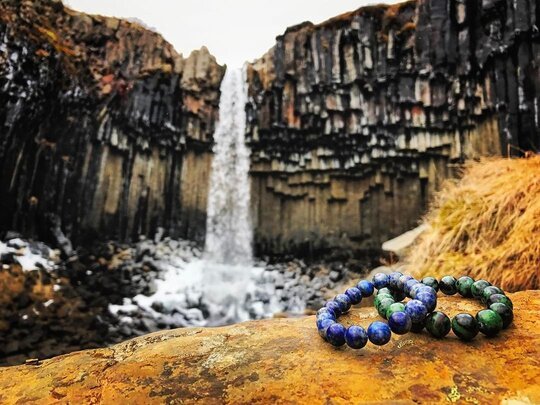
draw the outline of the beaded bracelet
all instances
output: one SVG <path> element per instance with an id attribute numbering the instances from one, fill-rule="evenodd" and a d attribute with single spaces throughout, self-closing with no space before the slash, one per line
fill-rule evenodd
<path id="1" fill-rule="evenodd" d="M 513 304 L 503 291 L 484 280 L 475 281 L 466 275 L 457 280 L 451 276 L 445 276 L 438 282 L 435 278 L 427 277 L 420 282 L 411 277 L 395 271 L 389 275 L 380 272 L 374 276 L 372 282 L 363 279 L 354 287 L 350 288 L 343 294 L 338 295 L 317 312 L 317 327 L 320 335 L 334 346 L 341 346 L 345 344 L 356 349 L 364 347 L 368 340 L 377 345 L 384 345 L 390 341 L 391 333 L 404 334 L 410 331 L 419 332 L 425 328 L 434 337 L 441 338 L 447 335 L 451 329 L 461 339 L 467 341 L 475 337 L 479 331 L 488 336 L 494 336 L 502 329 L 507 328 L 513 320 Z M 355 324 L 347 328 L 337 322 L 338 317 L 349 310 L 352 305 L 359 304 L 363 298 L 373 295 L 375 287 L 377 291 L 374 304 L 380 316 L 388 320 L 388 324 L 377 321 L 370 324 L 367 330 Z M 436 310 L 438 289 L 448 296 L 458 293 L 464 297 L 472 297 L 480 299 L 487 308 L 478 312 L 475 317 L 466 313 L 457 314 L 451 321 L 447 315 Z M 405 304 L 401 303 L 406 297 L 412 298 Z"/>

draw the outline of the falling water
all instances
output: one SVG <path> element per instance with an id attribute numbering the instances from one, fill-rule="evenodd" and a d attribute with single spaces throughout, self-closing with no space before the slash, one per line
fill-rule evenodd
<path id="1" fill-rule="evenodd" d="M 250 192 L 248 172 L 250 163 L 249 156 L 249 151 L 245 143 L 246 120 L 245 107 L 247 100 L 247 86 L 245 78 L 245 70 L 235 69 L 227 69 L 221 85 L 221 96 L 219 108 L 220 116 L 214 135 L 215 142 L 207 210 L 207 231 L 206 235 L 204 259 L 210 262 L 229 265 L 250 265 L 252 261 L 252 232 L 249 214 Z"/>

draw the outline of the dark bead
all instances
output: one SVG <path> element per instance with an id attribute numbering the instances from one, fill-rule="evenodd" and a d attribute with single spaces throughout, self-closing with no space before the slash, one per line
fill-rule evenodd
<path id="1" fill-rule="evenodd" d="M 456 283 L 457 290 L 458 292 L 461 296 L 470 298 L 472 295 L 471 288 L 474 281 L 471 277 L 467 276 L 463 276 L 458 279 Z"/>
<path id="2" fill-rule="evenodd" d="M 445 276 L 440 280 L 439 285 L 439 290 L 445 294 L 448 295 L 453 295 L 457 293 L 456 280 L 453 276 Z"/>
<path id="3" fill-rule="evenodd" d="M 368 297 L 372 295 L 374 291 L 374 287 L 373 283 L 367 280 L 362 280 L 357 284 L 357 288 L 361 291 L 363 297 Z"/>
<path id="4" fill-rule="evenodd" d="M 496 303 L 501 303 L 513 310 L 513 304 L 511 300 L 506 295 L 496 293 L 498 294 L 491 294 L 487 300 L 486 306 L 487 304 L 488 308 L 491 304 Z"/>
<path id="5" fill-rule="evenodd" d="M 410 296 L 410 291 L 413 286 L 417 284 L 421 284 L 417 281 L 418 280 L 413 279 L 409 280 L 405 283 L 404 290 L 407 295 Z"/>
<path id="6" fill-rule="evenodd" d="M 428 312 L 429 313 L 434 311 L 436 307 L 437 303 L 437 299 L 435 295 L 429 292 L 425 291 L 421 291 L 416 294 L 416 299 L 422 302 L 425 306 Z"/>
<path id="7" fill-rule="evenodd" d="M 494 336 L 503 329 L 503 321 L 500 315 L 496 312 L 490 309 L 486 309 L 478 312 L 476 318 L 479 324 L 479 328 L 482 333 L 487 336 Z"/>
<path id="8" fill-rule="evenodd" d="M 383 318 L 385 318 L 386 314 L 387 311 L 390 306 L 396 302 L 394 300 L 389 298 L 384 298 L 379 304 L 378 308 L 377 308 L 379 315 Z"/>
<path id="9" fill-rule="evenodd" d="M 354 349 L 358 349 L 363 348 L 367 344 L 368 338 L 367 333 L 364 328 L 360 327 L 361 326 L 351 325 L 347 330 L 345 334 L 345 340 L 348 346 Z"/>
<path id="10" fill-rule="evenodd" d="M 426 321 L 426 328 L 431 335 L 437 338 L 442 338 L 448 334 L 451 328 L 451 324 L 450 320 L 447 315 L 442 312 L 436 311 L 427 316 Z"/>
<path id="11" fill-rule="evenodd" d="M 334 299 L 335 302 L 339 305 L 341 312 L 341 313 L 345 313 L 350 309 L 351 305 L 351 301 L 349 297 L 347 295 L 343 294 L 338 294 Z"/>
<path id="12" fill-rule="evenodd" d="M 388 320 L 388 324 L 392 332 L 401 335 L 409 332 L 412 326 L 412 321 L 408 314 L 404 312 L 394 312 L 389 316 Z"/>
<path id="13" fill-rule="evenodd" d="M 483 290 L 487 287 L 491 285 L 490 283 L 485 280 L 477 280 L 472 284 L 471 288 L 471 292 L 473 297 L 479 299 L 482 297 Z"/>
<path id="14" fill-rule="evenodd" d="M 425 318 L 423 321 L 419 322 L 413 322 L 411 328 L 411 332 L 416 333 L 421 333 L 425 326 Z"/>
<path id="15" fill-rule="evenodd" d="M 397 301 L 401 301 L 405 299 L 406 297 L 406 295 L 404 291 L 402 290 L 392 290 L 392 294 L 395 300 Z"/>
<path id="16" fill-rule="evenodd" d="M 389 326 L 385 323 L 376 321 L 370 324 L 367 331 L 368 337 L 371 342 L 376 345 L 383 345 L 389 342 L 391 338 L 391 331 Z"/>
<path id="17" fill-rule="evenodd" d="M 326 334 L 328 327 L 336 323 L 334 320 L 330 319 L 325 319 L 321 321 L 322 322 L 317 321 L 317 326 L 319 334 L 322 338 L 326 339 Z"/>
<path id="18" fill-rule="evenodd" d="M 333 300 L 329 301 L 325 304 L 325 307 L 331 310 L 335 313 L 336 317 L 339 317 L 342 313 L 342 311 L 340 309 L 340 305 L 336 302 Z"/>
<path id="19" fill-rule="evenodd" d="M 513 320 L 513 312 L 511 308 L 510 308 L 505 304 L 501 302 L 495 302 L 495 303 L 490 304 L 489 309 L 495 312 L 502 318 L 503 324 L 503 329 L 507 328 L 512 322 Z"/>
<path id="20" fill-rule="evenodd" d="M 388 307 L 385 314 L 385 318 L 388 319 L 393 313 L 398 312 L 404 312 L 405 310 L 405 306 L 403 303 L 397 302 Z"/>
<path id="21" fill-rule="evenodd" d="M 398 286 L 399 280 L 399 279 L 403 274 L 400 272 L 394 272 L 389 275 L 388 283 L 389 287 L 393 290 L 395 290 L 399 289 L 399 284 Z"/>
<path id="22" fill-rule="evenodd" d="M 393 293 L 391 289 L 387 287 L 385 287 L 378 290 L 376 295 L 385 294 L 390 294 L 392 295 Z"/>
<path id="23" fill-rule="evenodd" d="M 439 290 L 439 284 L 437 280 L 435 278 L 431 277 L 426 277 L 421 280 L 422 284 L 432 287 L 436 292 Z"/>
<path id="24" fill-rule="evenodd" d="M 413 323 L 418 323 L 423 321 L 427 315 L 428 312 L 426 307 L 421 301 L 417 300 L 409 300 L 405 306 L 405 311 L 410 317 Z"/>
<path id="25" fill-rule="evenodd" d="M 472 315 L 465 313 L 460 313 L 455 316 L 452 320 L 452 329 L 455 335 L 459 337 L 462 340 L 467 341 L 471 340 L 478 334 L 479 330 L 479 325 L 476 319 Z"/>
<path id="26" fill-rule="evenodd" d="M 329 325 L 326 331 L 326 340 L 334 346 L 338 347 L 345 344 L 345 334 L 346 330 L 344 326 L 339 323 L 336 323 Z"/>
<path id="27" fill-rule="evenodd" d="M 493 286 L 488 286 L 483 290 L 482 297 L 481 299 L 482 303 L 487 304 L 488 300 L 492 295 L 496 294 L 500 294 L 504 295 L 504 293 L 500 288 Z"/>
<path id="28" fill-rule="evenodd" d="M 388 275 L 387 275 L 383 273 L 378 273 L 376 274 L 375 274 L 372 280 L 372 282 L 375 288 L 380 289 L 386 287 L 387 287 L 389 279 L 388 280 Z"/>
<path id="29" fill-rule="evenodd" d="M 362 299 L 362 295 L 361 291 L 357 288 L 353 287 L 346 290 L 345 293 L 349 298 L 351 302 L 351 304 L 355 305 L 360 303 Z"/>

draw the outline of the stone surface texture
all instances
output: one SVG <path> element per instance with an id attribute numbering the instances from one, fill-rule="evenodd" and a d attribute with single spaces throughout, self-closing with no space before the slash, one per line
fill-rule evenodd
<path id="1" fill-rule="evenodd" d="M 224 69 L 204 47 L 185 58 L 158 34 L 134 22 L 79 13 L 64 7 L 59 0 L 3 0 L 0 4 L 0 163 L 0 230 L 15 229 L 46 240 L 51 231 L 58 240 L 64 234 L 78 241 L 95 234 L 122 240 L 131 239 L 142 233 L 152 235 L 159 226 L 176 235 L 200 239 L 204 234 L 207 188 L 211 157 L 212 135 L 218 115 L 219 88 Z"/>
<path id="2" fill-rule="evenodd" d="M 515 307 L 515 324 L 495 338 L 476 337 L 471 343 L 463 343 L 451 334 L 444 339 L 437 340 L 425 333 L 393 336 L 390 343 L 382 347 L 369 346 L 359 351 L 346 348 L 335 349 L 318 337 L 313 316 L 299 319 L 278 319 L 248 322 L 227 327 L 206 329 L 189 328 L 151 334 L 105 349 L 78 352 L 41 362 L 0 369 L 0 400 L 3 404 L 30 403 L 40 404 L 57 403 L 227 403 L 235 404 L 274 403 L 346 404 L 364 402 L 385 403 L 409 403 L 460 402 L 483 403 L 540 403 L 540 343 L 537 314 L 540 309 L 540 293 L 535 290 L 511 294 Z M 441 296 L 439 307 L 451 315 L 464 311 L 476 312 L 479 308 L 475 301 Z M 360 308 L 343 317 L 344 323 L 353 322 L 365 325 L 378 318 L 373 308 Z"/>
<path id="3" fill-rule="evenodd" d="M 456 163 L 483 155 L 519 154 L 521 150 L 539 151 L 540 142 L 540 63 L 539 4 L 533 0 L 504 1 L 420 0 L 393 5 L 367 6 L 319 24 L 304 23 L 287 29 L 269 52 L 249 66 L 251 104 L 248 109 L 250 145 L 252 149 L 253 205 L 257 242 L 261 250 L 272 251 L 302 250 L 349 241 L 363 248 L 378 247 L 382 242 L 415 227 L 430 198 L 445 179 L 456 174 Z"/>

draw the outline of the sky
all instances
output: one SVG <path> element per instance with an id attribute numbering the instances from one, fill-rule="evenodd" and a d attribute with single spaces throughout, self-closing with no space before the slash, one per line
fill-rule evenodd
<path id="1" fill-rule="evenodd" d="M 321 22 L 344 12 L 351 11 L 365 5 L 376 3 L 396 3 L 396 1 L 380 0 L 64 0 L 65 4 L 74 9 L 87 13 L 126 18 L 137 18 L 163 35 L 167 41 L 171 42 L 177 51 L 187 57 L 191 51 L 205 45 L 221 65 L 225 63 L 233 67 L 241 67 L 243 63 L 260 57 L 274 45 L 276 36 L 282 34 L 288 26 L 295 25 L 304 21 Z"/>

